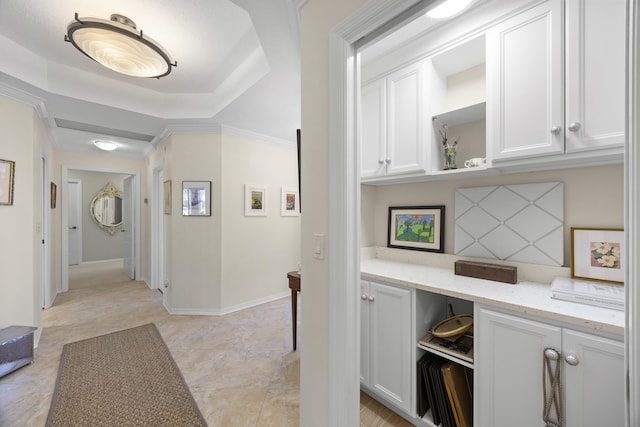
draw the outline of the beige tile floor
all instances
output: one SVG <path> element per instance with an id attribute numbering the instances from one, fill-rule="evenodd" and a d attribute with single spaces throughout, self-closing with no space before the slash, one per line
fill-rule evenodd
<path id="1" fill-rule="evenodd" d="M 209 426 L 298 426 L 299 420 L 299 352 L 292 352 L 290 300 L 286 298 L 220 317 L 200 316 L 170 316 L 162 305 L 162 293 L 148 289 L 146 284 L 129 280 L 121 271 L 119 263 L 99 263 L 70 268 L 70 290 L 57 296 L 54 306 L 43 311 L 43 332 L 35 354 L 34 363 L 0 379 L 0 427 L 19 427 L 44 426 L 54 388 L 62 346 L 67 343 L 151 322 L 157 325 Z M 410 426 L 406 421 L 365 394 L 361 394 L 361 426 Z M 298 348 L 303 346 L 303 339 L 299 337 Z"/>

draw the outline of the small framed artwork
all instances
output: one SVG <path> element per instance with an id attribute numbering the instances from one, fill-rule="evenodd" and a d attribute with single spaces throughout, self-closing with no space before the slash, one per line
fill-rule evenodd
<path id="1" fill-rule="evenodd" d="M 426 251 L 444 253 L 444 220 L 445 206 L 411 206 L 409 207 L 389 207 L 388 230 L 388 236 L 387 247 L 414 250 Z"/>
<path id="2" fill-rule="evenodd" d="M 55 209 L 56 207 L 57 187 L 55 183 L 51 181 L 50 186 L 50 205 L 51 209 Z"/>
<path id="3" fill-rule="evenodd" d="M 182 216 L 211 216 L 211 181 L 182 181 Z"/>
<path id="4" fill-rule="evenodd" d="M 252 184 L 245 184 L 245 216 L 267 216 L 267 188 L 263 186 Z"/>
<path id="5" fill-rule="evenodd" d="M 163 213 L 166 215 L 171 215 L 172 201 L 172 184 L 171 179 L 163 182 Z"/>
<path id="6" fill-rule="evenodd" d="M 289 189 L 283 187 L 281 190 L 281 216 L 300 216 L 299 203 L 299 193 L 297 190 Z"/>
<path id="7" fill-rule="evenodd" d="M 575 278 L 624 284 L 625 272 L 623 261 L 625 253 L 623 229 L 572 228 L 571 229 L 571 276 Z"/>
<path id="8" fill-rule="evenodd" d="M 0 159 L 0 205 L 13 205 L 14 180 L 15 168 L 15 161 L 4 160 Z"/>

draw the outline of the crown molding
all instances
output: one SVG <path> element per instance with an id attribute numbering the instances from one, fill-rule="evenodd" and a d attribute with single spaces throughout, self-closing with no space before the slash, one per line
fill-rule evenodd
<path id="1" fill-rule="evenodd" d="M 274 137 L 259 133 L 216 123 L 210 124 L 177 124 L 168 126 L 151 142 L 155 146 L 161 141 L 175 134 L 206 134 L 223 135 L 241 137 L 273 144 L 282 145 L 291 148 L 296 148 L 296 142 Z"/>

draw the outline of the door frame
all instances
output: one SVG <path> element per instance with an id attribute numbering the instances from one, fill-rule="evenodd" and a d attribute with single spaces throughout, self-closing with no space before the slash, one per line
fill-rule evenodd
<path id="1" fill-rule="evenodd" d="M 64 182 L 65 186 L 64 191 L 60 192 L 66 194 L 67 198 L 64 206 L 67 210 L 67 216 L 64 220 L 63 227 L 63 233 L 67 238 L 67 249 L 66 253 L 67 257 L 67 265 L 69 265 L 69 249 L 70 245 L 69 240 L 69 226 L 68 222 L 69 214 L 70 209 L 69 208 L 71 189 L 70 191 L 69 183 L 73 183 L 79 187 L 77 189 L 80 193 L 80 201 L 82 198 L 82 180 L 78 179 L 68 179 Z M 83 245 L 82 234 L 83 230 L 82 221 L 82 207 L 80 204 L 78 207 L 80 213 L 78 225 L 78 232 L 80 236 L 79 242 L 80 262 L 82 264 L 82 255 Z"/>
<path id="2" fill-rule="evenodd" d="M 163 287 L 165 266 L 164 243 L 166 236 L 164 236 L 164 214 L 163 210 L 164 204 L 160 195 L 163 195 L 163 182 L 166 178 L 164 175 L 164 161 L 153 168 L 153 196 L 151 200 L 151 289 L 158 289 L 164 293 L 164 285 Z"/>
<path id="3" fill-rule="evenodd" d="M 141 235 L 140 226 L 141 222 L 140 213 L 140 173 L 136 171 L 112 169 L 104 169 L 92 167 L 80 166 L 63 164 L 61 167 L 61 182 L 67 182 L 69 170 L 73 170 L 120 174 L 135 175 L 135 182 L 132 201 L 134 212 L 133 220 L 135 225 L 134 240 L 135 250 L 134 248 L 136 280 L 142 279 L 138 275 L 141 270 Z M 65 292 L 69 290 L 68 251 L 68 233 L 61 233 L 61 292 Z M 61 223 L 65 225 L 68 221 L 68 197 L 65 190 L 61 194 L 61 214 L 62 218 Z"/>

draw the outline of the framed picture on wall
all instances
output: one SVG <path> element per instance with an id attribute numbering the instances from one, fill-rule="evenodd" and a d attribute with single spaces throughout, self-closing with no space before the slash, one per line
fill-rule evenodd
<path id="1" fill-rule="evenodd" d="M 211 181 L 182 181 L 182 216 L 211 216 Z"/>
<path id="2" fill-rule="evenodd" d="M 255 184 L 245 184 L 245 216 L 267 216 L 267 187 Z"/>
<path id="3" fill-rule="evenodd" d="M 444 218 L 445 206 L 411 206 L 409 207 L 389 207 L 388 228 L 388 240 L 387 247 L 413 250 L 417 250 L 444 253 Z"/>
<path id="4" fill-rule="evenodd" d="M 285 188 L 283 187 L 281 190 L 281 216 L 300 216 L 299 203 L 299 193 L 297 190 Z"/>
<path id="5" fill-rule="evenodd" d="M 166 215 L 171 215 L 172 201 L 172 184 L 171 179 L 163 182 L 163 213 Z"/>
<path id="6" fill-rule="evenodd" d="M 575 228 L 571 228 L 571 276 L 575 278 L 624 284 L 625 270 L 623 263 L 625 252 L 623 229 Z"/>
<path id="7" fill-rule="evenodd" d="M 15 161 L 4 160 L 0 159 L 0 205 L 13 205 L 14 180 L 15 168 Z"/>

